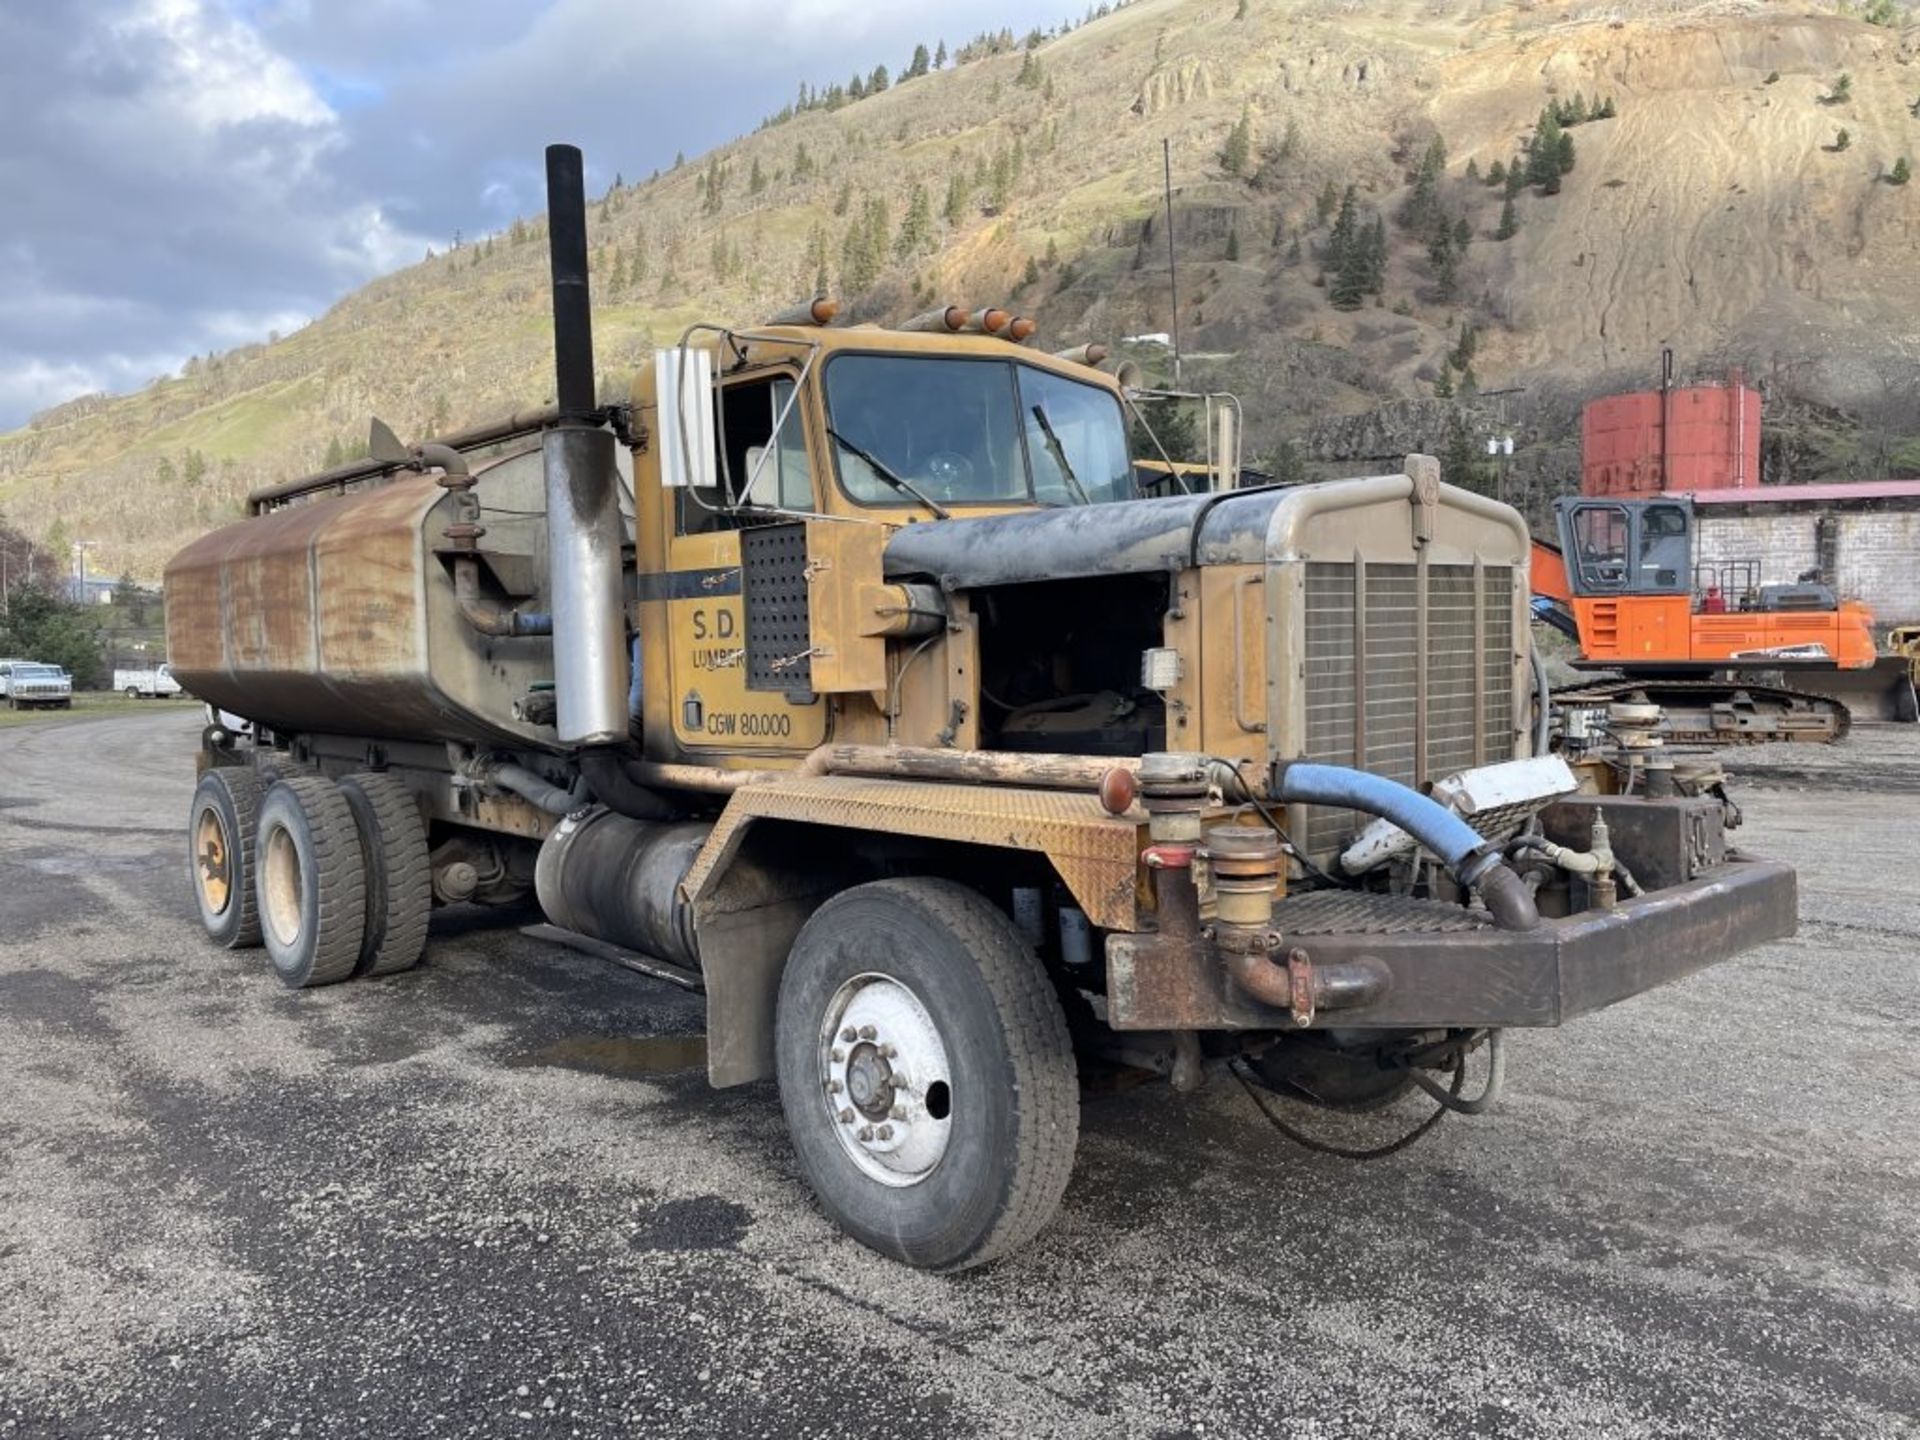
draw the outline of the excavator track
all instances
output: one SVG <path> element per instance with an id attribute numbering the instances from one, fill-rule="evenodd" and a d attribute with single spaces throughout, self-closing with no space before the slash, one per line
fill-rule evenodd
<path id="1" fill-rule="evenodd" d="M 1696 680 L 1642 677 L 1577 683 L 1556 688 L 1550 695 L 1555 709 L 1599 707 L 1619 701 L 1642 701 L 1660 705 L 1665 712 L 1666 737 L 1673 742 L 1722 746 L 1784 741 L 1831 744 L 1845 738 L 1853 721 L 1847 706 L 1834 699 L 1817 693 L 1729 680 Z"/>

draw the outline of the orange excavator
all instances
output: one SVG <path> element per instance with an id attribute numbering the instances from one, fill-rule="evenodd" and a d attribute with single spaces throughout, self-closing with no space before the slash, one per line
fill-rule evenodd
<path id="1" fill-rule="evenodd" d="M 1578 643 L 1577 669 L 1616 672 L 1554 691 L 1556 708 L 1601 708 L 1615 701 L 1643 700 L 1665 708 L 1671 739 L 1719 744 L 1782 740 L 1830 742 L 1844 737 L 1854 717 L 1913 720 L 1915 708 L 1912 678 L 1877 668 L 1872 611 L 1858 600 L 1843 600 L 1817 578 L 1763 585 L 1754 562 L 1695 566 L 1693 506 L 1684 495 L 1651 497 L 1583 496 L 1562 498 L 1555 504 L 1559 546 L 1535 540 L 1531 569 L 1535 616 Z"/>

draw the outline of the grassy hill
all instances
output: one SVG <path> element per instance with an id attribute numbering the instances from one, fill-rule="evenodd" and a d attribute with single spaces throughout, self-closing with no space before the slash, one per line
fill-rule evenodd
<path id="1" fill-rule="evenodd" d="M 1016 300 L 1052 346 L 1169 329 L 1160 205 L 1161 140 L 1172 142 L 1183 334 L 1202 375 L 1243 395 L 1256 449 L 1402 397 L 1429 396 L 1464 322 L 1478 329 L 1472 371 L 1480 388 L 1527 385 L 1534 404 L 1652 375 L 1663 342 L 1690 364 L 1737 362 L 1779 387 L 1893 431 L 1920 430 L 1920 186 L 1888 183 L 1901 156 L 1920 155 L 1920 29 L 1868 22 L 1816 5 L 1359 0 L 1248 0 L 1148 0 L 1139 0 L 1027 49 L 1021 42 L 833 109 L 809 109 L 645 182 L 626 185 L 591 208 L 599 351 L 608 384 L 695 318 L 750 322 L 827 280 L 861 318 L 899 318 L 929 303 Z M 366 286 L 295 335 L 204 359 L 132 396 L 75 400 L 0 438 L 0 512 L 39 536 L 60 524 L 103 542 L 95 568 L 151 574 L 184 538 L 235 513 L 244 492 L 352 453 L 376 413 L 411 440 L 544 399 L 550 392 L 544 235 L 537 217 Z M 1498 240 L 1504 192 L 1483 177 L 1522 149 L 1543 106 L 1612 97 L 1616 114 L 1570 127 L 1576 163 L 1552 195 L 1531 186 L 1514 197 L 1515 234 Z M 1354 310 L 1334 309 L 1326 276 L 1327 190 L 1353 186 L 1360 220 L 1384 217 L 1387 245 L 1376 290 Z M 1466 238 L 1446 285 L 1422 229 L 1401 228 L 1413 177 L 1438 136 L 1446 161 L 1426 196 Z M 1246 163 L 1234 167 L 1233 132 L 1244 122 Z"/>

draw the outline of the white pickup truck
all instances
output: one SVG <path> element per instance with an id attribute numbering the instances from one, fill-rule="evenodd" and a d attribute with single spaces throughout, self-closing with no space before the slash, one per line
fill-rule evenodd
<path id="1" fill-rule="evenodd" d="M 0 659 L 0 695 L 5 698 L 9 707 L 16 710 L 39 707 L 70 708 L 72 703 L 72 681 L 70 676 L 58 666 L 21 659 Z"/>
<path id="2" fill-rule="evenodd" d="M 132 699 L 161 698 L 180 695 L 183 689 L 172 676 L 169 665 L 163 664 L 156 667 L 115 669 L 113 679 L 113 689 Z"/>

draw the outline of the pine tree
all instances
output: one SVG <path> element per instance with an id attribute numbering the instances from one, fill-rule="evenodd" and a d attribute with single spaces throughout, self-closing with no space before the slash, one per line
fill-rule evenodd
<path id="1" fill-rule="evenodd" d="M 1830 148 L 1836 153 L 1845 151 L 1850 147 L 1851 139 L 1849 130 L 1842 128 L 1837 131 L 1834 142 Z"/>
<path id="2" fill-rule="evenodd" d="M 1219 160 L 1223 170 L 1229 175 L 1243 178 L 1247 172 L 1251 156 L 1251 125 L 1250 108 L 1243 107 L 1240 118 L 1232 128 L 1219 155 Z"/>
<path id="3" fill-rule="evenodd" d="M 1504 187 L 1506 180 L 1506 168 L 1503 161 L 1496 159 L 1486 174 L 1486 180 L 1489 186 Z"/>
<path id="4" fill-rule="evenodd" d="M 1510 198 L 1519 194 L 1527 184 L 1527 157 L 1523 154 L 1515 156 L 1508 166 L 1504 184 L 1504 194 Z"/>
<path id="5" fill-rule="evenodd" d="M 1238 228 L 1230 229 L 1225 252 L 1225 259 L 1229 262 L 1238 262 L 1240 258 L 1240 246 Z"/>
<path id="6" fill-rule="evenodd" d="M 1050 235 L 1043 263 L 1044 268 L 1051 270 L 1057 267 L 1060 259 L 1058 246 L 1056 237 Z"/>
<path id="7" fill-rule="evenodd" d="M 1030 255 L 1027 259 L 1019 286 L 1022 292 L 1030 289 L 1038 284 L 1041 278 L 1040 270 L 1036 259 Z"/>
<path id="8" fill-rule="evenodd" d="M 946 66 L 948 58 L 948 51 L 943 38 L 938 42 L 933 61 L 933 68 L 937 70 L 942 69 Z"/>
<path id="9" fill-rule="evenodd" d="M 869 95 L 881 93 L 888 89 L 890 81 L 889 73 L 887 67 L 883 64 L 875 67 L 868 81 L 868 91 Z"/>
<path id="10" fill-rule="evenodd" d="M 1556 153 L 1556 160 L 1560 176 L 1564 176 L 1573 170 L 1575 162 L 1574 140 L 1571 135 L 1563 131 L 1559 137 Z"/>
<path id="11" fill-rule="evenodd" d="M 847 215 L 852 196 L 851 181 L 843 181 L 832 208 L 832 212 L 836 217 Z"/>
<path id="12" fill-rule="evenodd" d="M 930 200 L 924 184 L 916 183 L 911 193 L 906 213 L 895 240 L 894 253 L 897 259 L 907 260 L 930 248 L 933 242 L 932 215 Z"/>
<path id="13" fill-rule="evenodd" d="M 705 193 L 704 212 L 710 215 L 718 213 L 722 207 L 724 190 L 724 173 L 721 168 L 718 158 L 714 157 L 710 161 L 705 177 Z"/>
<path id="14" fill-rule="evenodd" d="M 1325 184 L 1316 201 L 1316 211 L 1319 224 L 1325 224 L 1334 215 L 1340 201 L 1339 192 L 1330 178 Z"/>
<path id="15" fill-rule="evenodd" d="M 816 164 L 804 141 L 797 143 L 791 172 L 794 179 L 799 181 L 811 178 L 816 170 Z"/>
<path id="16" fill-rule="evenodd" d="M 1911 178 L 1911 167 L 1908 157 L 1904 155 L 1897 159 L 1888 176 L 1888 183 L 1895 186 L 1905 186 Z"/>
<path id="17" fill-rule="evenodd" d="M 1367 291 L 1371 272 L 1369 238 L 1360 231 L 1354 187 L 1348 186 L 1343 196 L 1340 210 L 1329 239 L 1329 261 L 1333 272 L 1329 290 L 1329 301 L 1336 309 L 1349 310 L 1359 308 Z"/>
<path id="18" fill-rule="evenodd" d="M 1028 49 L 1024 54 L 1021 68 L 1015 79 L 1016 84 L 1023 87 L 1033 89 L 1039 88 L 1044 78 L 1042 68 L 1034 50 Z"/>
<path id="19" fill-rule="evenodd" d="M 943 217 L 949 227 L 957 227 L 964 217 L 970 191 L 960 171 L 956 170 L 950 177 L 945 203 L 943 207 Z"/>
<path id="20" fill-rule="evenodd" d="M 749 194 L 756 196 L 764 192 L 767 182 L 763 167 L 757 155 L 752 162 L 749 180 Z"/>
<path id="21" fill-rule="evenodd" d="M 990 213 L 997 214 L 1003 212 L 1009 200 L 1013 179 L 1012 159 L 1009 152 L 1003 148 L 995 154 L 989 176 L 988 189 L 989 193 L 988 208 Z"/>
<path id="22" fill-rule="evenodd" d="M 1451 399 L 1454 393 L 1453 374 L 1450 362 L 1443 361 L 1440 371 L 1433 384 L 1434 398 Z"/>
<path id="23" fill-rule="evenodd" d="M 930 55 L 927 47 L 923 43 L 916 45 L 909 65 L 902 75 L 902 79 L 918 78 L 927 74 L 930 66 Z"/>
<path id="24" fill-rule="evenodd" d="M 1517 233 L 1518 223 L 1513 195 L 1507 195 L 1504 200 L 1499 222 L 1494 238 L 1501 241 L 1511 239 Z"/>
<path id="25" fill-rule="evenodd" d="M 1478 183 L 1482 178 L 1476 158 L 1470 158 L 1465 169 L 1464 176 L 1466 180 Z"/>
<path id="26" fill-rule="evenodd" d="M 1383 292 L 1386 273 L 1387 255 L 1387 234 L 1384 220 L 1377 212 L 1366 235 L 1366 293 L 1378 296 Z"/>
<path id="27" fill-rule="evenodd" d="M 1559 193 L 1561 176 L 1565 173 L 1560 167 L 1561 147 L 1564 133 L 1549 108 L 1542 113 L 1528 148 L 1527 182 L 1540 187 L 1545 194 Z"/>

